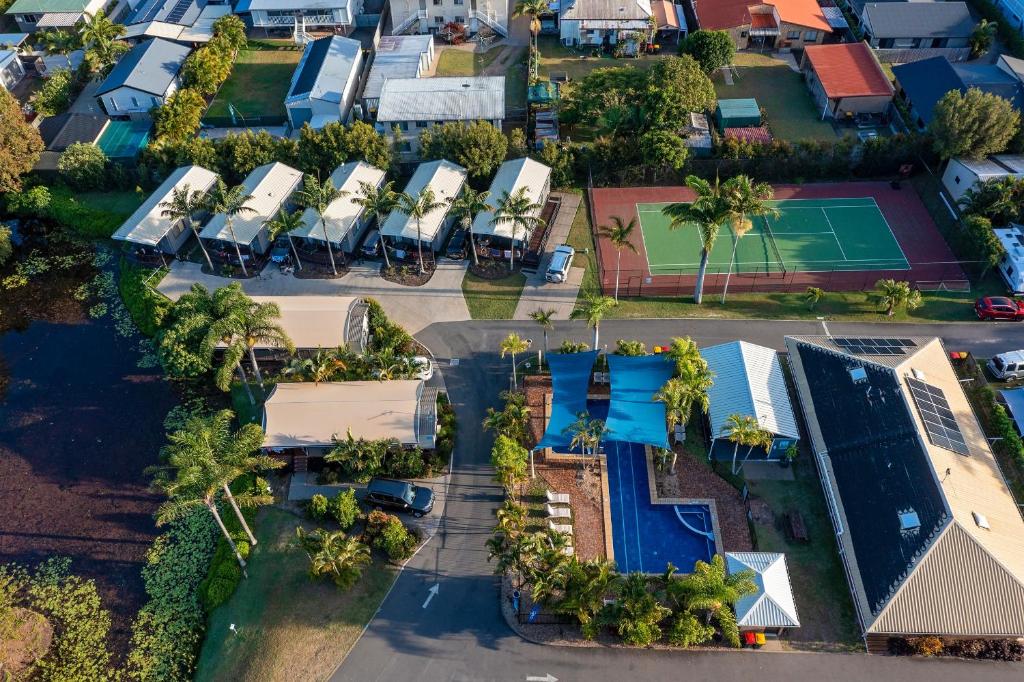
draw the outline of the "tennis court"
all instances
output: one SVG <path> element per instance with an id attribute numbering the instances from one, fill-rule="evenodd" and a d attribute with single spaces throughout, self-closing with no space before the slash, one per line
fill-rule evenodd
<path id="1" fill-rule="evenodd" d="M 753 229 L 738 239 L 733 273 L 765 273 L 910 270 L 907 258 L 873 197 L 847 198 L 786 199 L 770 202 L 779 212 L 777 216 L 762 216 L 753 218 Z M 684 226 L 675 230 L 669 229 L 670 221 L 661 211 L 668 203 L 637 203 L 636 207 L 651 275 L 696 273 L 700 262 L 701 244 L 697 226 Z M 726 225 L 720 232 L 709 259 L 709 272 L 724 272 L 728 269 L 736 239 L 732 229 Z"/>

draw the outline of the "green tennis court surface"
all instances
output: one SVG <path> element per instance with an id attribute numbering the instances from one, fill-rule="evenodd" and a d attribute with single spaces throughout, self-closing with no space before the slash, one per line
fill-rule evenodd
<path id="1" fill-rule="evenodd" d="M 778 217 L 755 217 L 752 230 L 738 240 L 733 272 L 759 273 L 887 270 L 909 270 L 909 263 L 873 197 L 848 199 L 843 198 L 784 200 L 770 202 L 779 212 Z M 669 230 L 670 221 L 661 211 L 666 204 L 636 204 L 651 274 L 684 274 L 696 272 L 700 262 L 701 246 L 698 227 L 688 225 L 675 230 Z M 727 225 L 721 229 L 709 259 L 709 273 L 727 271 L 735 239 L 732 229 Z"/>

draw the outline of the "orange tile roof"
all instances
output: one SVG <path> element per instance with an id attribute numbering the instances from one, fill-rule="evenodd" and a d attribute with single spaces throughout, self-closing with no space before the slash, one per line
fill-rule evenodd
<path id="1" fill-rule="evenodd" d="M 652 0 L 651 5 L 654 14 L 659 28 L 679 28 L 679 22 L 672 2 L 668 0 Z"/>
<path id="2" fill-rule="evenodd" d="M 831 99 L 858 96 L 890 96 L 894 93 L 892 86 L 871 52 L 871 48 L 865 42 L 845 44 L 817 45 L 805 47 L 805 55 L 818 77 L 827 96 Z"/>
<path id="3" fill-rule="evenodd" d="M 778 27 L 773 14 L 767 13 L 758 13 L 751 15 L 750 25 L 752 29 L 777 28 Z"/>
<path id="4" fill-rule="evenodd" d="M 750 7 L 756 7 L 758 3 L 747 0 L 697 0 L 696 13 L 701 29 L 720 30 L 749 25 L 751 18 Z M 816 0 L 775 0 L 769 3 L 777 9 L 780 19 L 784 22 L 811 29 L 831 32 L 832 30 Z"/>

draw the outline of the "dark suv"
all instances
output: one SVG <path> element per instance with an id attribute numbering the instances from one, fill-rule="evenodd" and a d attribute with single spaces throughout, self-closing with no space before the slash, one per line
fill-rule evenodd
<path id="1" fill-rule="evenodd" d="M 368 485 L 365 499 L 366 503 L 372 506 L 393 509 L 410 513 L 416 517 L 422 517 L 433 509 L 434 497 L 433 491 L 429 488 L 414 485 L 408 482 L 399 480 L 375 478 Z"/>

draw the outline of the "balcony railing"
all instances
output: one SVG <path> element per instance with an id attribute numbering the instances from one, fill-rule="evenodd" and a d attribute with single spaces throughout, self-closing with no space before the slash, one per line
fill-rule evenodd
<path id="1" fill-rule="evenodd" d="M 317 13 L 319 14 L 293 15 L 285 15 L 253 16 L 253 22 L 255 26 L 282 26 L 293 27 L 299 19 L 304 19 L 305 26 L 340 25 L 349 25 L 350 23 L 347 19 L 337 20 L 332 13 Z"/>

